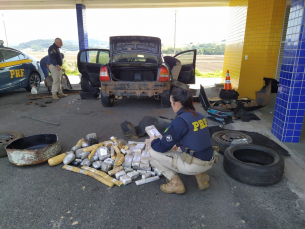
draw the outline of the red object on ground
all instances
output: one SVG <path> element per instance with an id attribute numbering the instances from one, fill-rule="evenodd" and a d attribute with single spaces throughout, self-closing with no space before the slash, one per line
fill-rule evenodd
<path id="1" fill-rule="evenodd" d="M 224 89 L 227 90 L 231 90 L 232 88 L 230 80 L 229 70 L 227 70 L 226 76 Z"/>

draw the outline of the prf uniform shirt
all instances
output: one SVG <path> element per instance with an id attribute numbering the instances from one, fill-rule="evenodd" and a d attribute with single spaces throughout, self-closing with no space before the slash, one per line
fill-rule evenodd
<path id="1" fill-rule="evenodd" d="M 49 60 L 50 64 L 54 65 L 55 66 L 62 66 L 63 63 L 61 54 L 59 49 L 57 45 L 55 43 L 49 47 L 48 52 Z"/>
<path id="2" fill-rule="evenodd" d="M 207 123 L 206 118 L 201 114 L 197 112 L 197 116 L 193 116 L 192 112 L 185 112 L 183 107 L 177 113 L 177 117 L 173 120 L 165 131 L 164 131 L 162 139 L 156 139 L 152 141 L 151 145 L 152 149 L 158 152 L 164 153 L 172 149 L 174 145 L 181 148 L 182 152 L 186 152 L 186 147 L 191 150 L 195 151 L 193 156 L 201 160 L 210 161 L 213 155 L 213 150 L 211 140 Z"/>

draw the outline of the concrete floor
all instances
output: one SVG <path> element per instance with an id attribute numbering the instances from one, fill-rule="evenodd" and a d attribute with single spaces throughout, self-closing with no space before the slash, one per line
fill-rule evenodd
<path id="1" fill-rule="evenodd" d="M 268 187 L 256 187 L 237 182 L 225 173 L 222 164 L 222 155 L 218 163 L 208 172 L 211 178 L 209 190 L 199 191 L 194 177 L 180 175 L 188 191 L 183 195 L 171 195 L 162 193 L 159 188 L 160 184 L 165 183 L 164 177 L 158 181 L 141 186 L 133 184 L 121 187 L 109 188 L 93 179 L 79 174 L 61 170 L 62 165 L 51 167 L 46 163 L 33 166 L 19 167 L 10 163 L 7 158 L 0 158 L 0 229 L 21 228 L 138 228 L 246 228 L 252 229 L 260 228 L 304 228 L 305 223 L 304 184 L 304 162 L 302 146 L 295 144 L 282 144 L 271 134 L 272 104 L 255 112 L 262 120 L 245 123 L 238 121 L 225 127 L 230 129 L 256 131 L 266 135 L 276 141 L 288 150 L 292 156 L 285 159 L 285 175 L 281 183 Z M 146 115 L 173 118 L 175 115 L 172 109 L 160 109 L 160 102 L 153 99 L 125 99 L 116 101 L 114 108 L 105 108 L 96 100 L 80 100 L 78 95 L 72 95 L 50 104 L 43 108 L 33 105 L 26 105 L 28 92 L 24 90 L 17 91 L 0 94 L 0 131 L 13 130 L 23 132 L 26 136 L 45 133 L 56 133 L 62 146 L 62 152 L 69 150 L 79 139 L 92 132 L 97 132 L 100 142 L 114 135 L 120 138 L 125 138 L 119 124 L 126 120 L 136 124 Z M 60 126 L 52 126 L 32 120 L 19 118 L 23 115 L 35 117 L 48 121 L 60 123 Z M 207 90 L 208 95 L 212 96 L 218 92 L 216 88 Z M 195 103 L 196 110 L 205 114 L 199 103 Z M 218 125 L 210 120 L 208 125 Z M 74 85 L 75 89 L 80 85 Z"/>
<path id="2" fill-rule="evenodd" d="M 268 137 L 279 144 L 288 151 L 291 157 L 285 158 L 285 176 L 288 180 L 289 186 L 293 192 L 297 194 L 301 198 L 296 202 L 302 211 L 305 211 L 305 150 L 304 152 L 305 144 L 305 118 L 303 124 L 303 129 L 299 143 L 285 143 L 278 140 L 271 132 L 275 106 L 276 98 L 276 94 L 272 94 L 270 104 L 258 110 L 252 112 L 262 120 L 258 121 L 253 120 L 250 122 L 242 122 L 239 120 L 235 120 L 235 122 L 231 124 L 225 125 L 225 129 L 239 130 L 243 130 L 255 132 L 260 133 Z M 216 88 L 211 89 L 209 97 L 217 97 L 217 94 L 220 89 Z M 217 125 L 217 123 L 210 121 L 209 125 Z"/>

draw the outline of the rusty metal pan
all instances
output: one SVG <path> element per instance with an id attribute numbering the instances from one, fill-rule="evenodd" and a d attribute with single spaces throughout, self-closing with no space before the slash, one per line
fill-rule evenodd
<path id="1" fill-rule="evenodd" d="M 42 134 L 38 135 L 35 135 L 22 138 L 16 140 L 7 145 L 6 148 L 7 154 L 10 161 L 12 163 L 19 166 L 28 165 L 32 165 L 41 163 L 46 161 L 50 158 L 56 156 L 60 152 L 61 148 L 59 141 L 58 143 L 58 138 L 56 134 Z"/>

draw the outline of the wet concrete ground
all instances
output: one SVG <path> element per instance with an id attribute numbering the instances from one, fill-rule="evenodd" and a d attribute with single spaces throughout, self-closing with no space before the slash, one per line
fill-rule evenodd
<path id="1" fill-rule="evenodd" d="M 10 163 L 7 158 L 0 158 L 0 229 L 31 228 L 138 228 L 247 228 L 251 229 L 262 228 L 305 228 L 305 206 L 298 195 L 291 188 L 291 183 L 286 177 L 278 184 L 268 187 L 255 187 L 240 183 L 232 179 L 225 173 L 222 165 L 223 157 L 220 155 L 220 160 L 208 173 L 210 177 L 210 188 L 203 191 L 198 190 L 195 177 L 182 175 L 180 176 L 186 187 L 186 193 L 182 195 L 165 194 L 158 188 L 161 184 L 166 182 L 164 176 L 158 181 L 137 187 L 134 182 L 126 186 L 110 188 L 89 177 L 63 170 L 61 165 L 50 167 L 47 163 L 31 166 L 18 167 Z M 57 134 L 62 147 L 62 152 L 69 150 L 80 139 L 93 132 L 97 133 L 100 141 L 105 140 L 114 135 L 119 138 L 125 138 L 119 125 L 126 120 L 136 124 L 146 115 L 173 118 L 175 115 L 171 108 L 160 108 L 160 102 L 153 99 L 125 99 L 116 101 L 113 108 L 104 108 L 98 100 L 80 100 L 79 95 L 72 95 L 43 107 L 35 105 L 26 105 L 28 93 L 24 89 L 0 95 L 0 132 L 12 130 L 22 132 L 27 136 L 36 134 L 51 133 Z M 61 124 L 54 126 L 27 119 L 20 118 L 25 115 Z M 199 104 L 194 105 L 199 112 L 205 113 Z M 210 125 L 216 124 L 209 121 Z"/>

